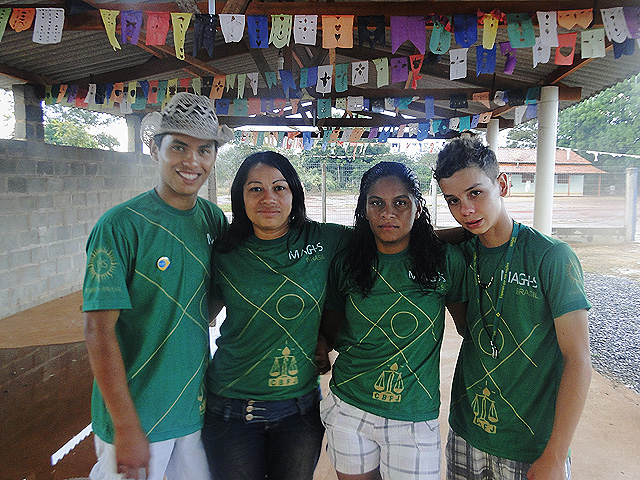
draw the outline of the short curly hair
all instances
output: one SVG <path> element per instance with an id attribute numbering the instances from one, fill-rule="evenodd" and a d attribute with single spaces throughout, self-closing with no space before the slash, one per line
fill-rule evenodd
<path id="1" fill-rule="evenodd" d="M 439 152 L 435 168 L 433 173 L 435 180 L 439 180 L 450 177 L 460 170 L 470 167 L 476 167 L 481 169 L 489 178 L 496 179 L 499 174 L 499 166 L 495 152 L 485 145 L 480 139 L 476 138 L 461 137 L 451 141 Z"/>

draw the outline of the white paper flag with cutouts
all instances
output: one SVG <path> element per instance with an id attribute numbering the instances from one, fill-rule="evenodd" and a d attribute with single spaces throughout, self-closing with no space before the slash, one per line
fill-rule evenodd
<path id="1" fill-rule="evenodd" d="M 252 90 L 254 96 L 257 96 L 258 92 L 258 84 L 259 72 L 254 72 L 246 74 L 248 79 L 249 79 L 249 84 Z"/>
<path id="2" fill-rule="evenodd" d="M 467 77 L 467 56 L 468 48 L 461 48 L 459 49 L 453 49 L 449 51 L 450 57 L 450 80 L 462 79 Z"/>
<path id="3" fill-rule="evenodd" d="M 309 45 L 316 46 L 317 30 L 317 15 L 295 15 L 293 28 L 294 34 L 294 42 L 297 44 Z"/>
<path id="4" fill-rule="evenodd" d="M 64 9 L 60 8 L 36 8 L 36 11 L 32 41 L 41 44 L 55 44 L 61 41 L 65 15 Z"/>
<path id="5" fill-rule="evenodd" d="M 226 43 L 238 42 L 242 40 L 244 34 L 245 24 L 246 22 L 245 15 L 235 14 L 219 14 L 219 20 L 224 39 Z"/>
<path id="6" fill-rule="evenodd" d="M 514 123 L 515 125 L 519 125 L 521 123 L 527 108 L 527 105 L 520 105 L 515 107 L 514 115 L 515 115 L 514 119 Z"/>
<path id="7" fill-rule="evenodd" d="M 364 96 L 348 96 L 347 99 L 347 110 L 353 112 L 358 111 L 362 111 L 364 108 Z"/>
<path id="8" fill-rule="evenodd" d="M 624 16 L 623 7 L 616 7 L 611 8 L 601 9 L 601 13 L 604 26 L 605 32 L 609 40 L 613 42 L 622 43 L 631 36 Z"/>
<path id="9" fill-rule="evenodd" d="M 535 44 L 536 45 L 532 47 L 533 51 L 533 67 L 535 68 L 538 64 L 543 63 L 548 63 L 550 59 L 551 51 L 551 47 L 542 45 L 540 37 L 536 37 Z"/>
<path id="10" fill-rule="evenodd" d="M 369 77 L 369 66 L 368 61 L 358 61 L 351 64 L 352 77 L 351 80 L 351 85 L 355 86 L 364 84 L 368 83 Z"/>
<path id="11" fill-rule="evenodd" d="M 331 93 L 332 86 L 333 70 L 333 65 L 323 65 L 318 67 L 318 77 L 316 87 L 316 92 L 323 94 Z"/>
<path id="12" fill-rule="evenodd" d="M 605 36 L 604 29 L 598 29 L 586 30 L 581 32 L 581 55 L 582 59 L 589 58 L 598 58 L 605 57 L 606 53 L 605 44 Z"/>
<path id="13" fill-rule="evenodd" d="M 545 12 L 538 11 L 537 16 L 539 25 L 540 43 L 542 46 L 555 47 L 559 46 L 557 30 L 557 12 L 553 11 Z"/>

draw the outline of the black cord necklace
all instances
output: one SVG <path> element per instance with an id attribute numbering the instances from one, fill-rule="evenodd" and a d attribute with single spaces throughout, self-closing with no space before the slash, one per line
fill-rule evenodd
<path id="1" fill-rule="evenodd" d="M 480 313 L 484 329 L 489 339 L 492 351 L 491 355 L 494 359 L 498 359 L 499 350 L 496 344 L 496 338 L 500 323 L 502 319 L 501 315 L 504 297 L 504 293 L 517 238 L 522 225 L 514 221 L 511 236 L 506 252 L 506 257 L 504 271 L 495 309 L 495 314 L 496 318 L 493 324 L 493 331 L 489 332 L 489 326 L 482 312 L 481 298 L 486 291 L 493 283 L 494 276 L 493 274 L 487 283 L 482 283 L 479 274 L 479 249 L 477 243 L 473 259 L 473 269 L 476 274 L 476 280 L 479 291 L 477 299 L 479 312 Z"/>

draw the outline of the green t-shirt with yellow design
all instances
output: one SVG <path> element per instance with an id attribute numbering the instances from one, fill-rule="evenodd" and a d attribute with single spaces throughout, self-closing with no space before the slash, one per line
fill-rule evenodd
<path id="1" fill-rule="evenodd" d="M 553 425 L 557 392 L 563 369 L 563 357 L 557 341 L 554 319 L 572 311 L 591 308 L 584 291 L 582 268 L 573 250 L 565 243 L 542 234 L 521 224 L 506 279 L 504 273 L 509 242 L 497 248 L 485 248 L 476 237 L 462 244 L 468 266 L 467 287 L 469 302 L 466 329 L 453 380 L 449 423 L 455 432 L 476 448 L 499 457 L 529 463 L 534 462 L 542 453 L 548 441 Z M 490 340 L 497 317 L 496 312 L 500 302 L 502 313 L 493 342 L 499 354 L 494 359 Z M 479 286 L 476 275 L 478 271 L 482 285 L 490 284 L 486 289 Z M 498 300 L 504 280 L 503 301 Z M 475 254 L 478 262 L 472 261 Z"/>
<path id="2" fill-rule="evenodd" d="M 226 228 L 227 222 L 221 210 L 210 202 L 199 197 L 194 208 L 184 211 L 173 208 L 151 190 L 107 211 L 94 226 L 87 243 L 87 266 L 83 290 L 83 311 L 118 309 L 120 313 L 115 328 L 125 367 L 129 389 L 143 428 L 152 443 L 187 435 L 202 428 L 205 403 L 203 381 L 210 356 L 208 322 L 208 291 L 211 279 L 210 263 L 213 240 Z M 104 441 L 112 444 L 114 434 L 112 421 L 98 388 L 94 383 L 92 402 L 93 431 Z"/>
<path id="3" fill-rule="evenodd" d="M 330 272 L 330 288 L 325 308 L 344 312 L 346 318 L 335 347 L 339 354 L 332 368 L 331 390 L 344 401 L 363 410 L 385 418 L 414 422 L 431 420 L 438 417 L 440 404 L 440 351 L 444 329 L 445 302 L 466 302 L 465 282 L 466 264 L 458 247 L 445 245 L 446 256 L 445 267 L 434 291 L 424 293 L 412 278 L 411 257 L 407 251 L 389 255 L 378 253 L 378 263 L 373 287 L 366 297 L 350 282 L 346 268 L 346 255 L 340 255 Z"/>
<path id="4" fill-rule="evenodd" d="M 325 298 L 328 270 L 334 256 L 347 240 L 348 228 L 339 225 L 308 222 L 299 229 L 292 230 L 282 237 L 272 240 L 262 240 L 252 235 L 231 252 L 226 253 L 214 252 L 214 296 L 224 302 L 227 316 L 221 325 L 216 351 L 207 373 L 207 390 L 224 397 L 275 401 L 299 397 L 317 388 L 318 378 L 315 362 L 315 352 L 321 315 Z"/>

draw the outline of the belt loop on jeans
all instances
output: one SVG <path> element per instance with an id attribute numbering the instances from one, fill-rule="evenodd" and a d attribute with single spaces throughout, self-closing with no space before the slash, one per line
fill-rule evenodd
<path id="1" fill-rule="evenodd" d="M 320 388 L 319 388 L 301 397 L 298 397 L 295 399 L 299 414 L 303 415 L 313 408 L 313 407 L 319 400 L 321 396 L 320 392 Z"/>
<path id="2" fill-rule="evenodd" d="M 225 402 L 223 413 L 223 417 L 225 421 L 229 421 L 231 417 L 232 407 L 232 402 L 227 400 Z"/>

